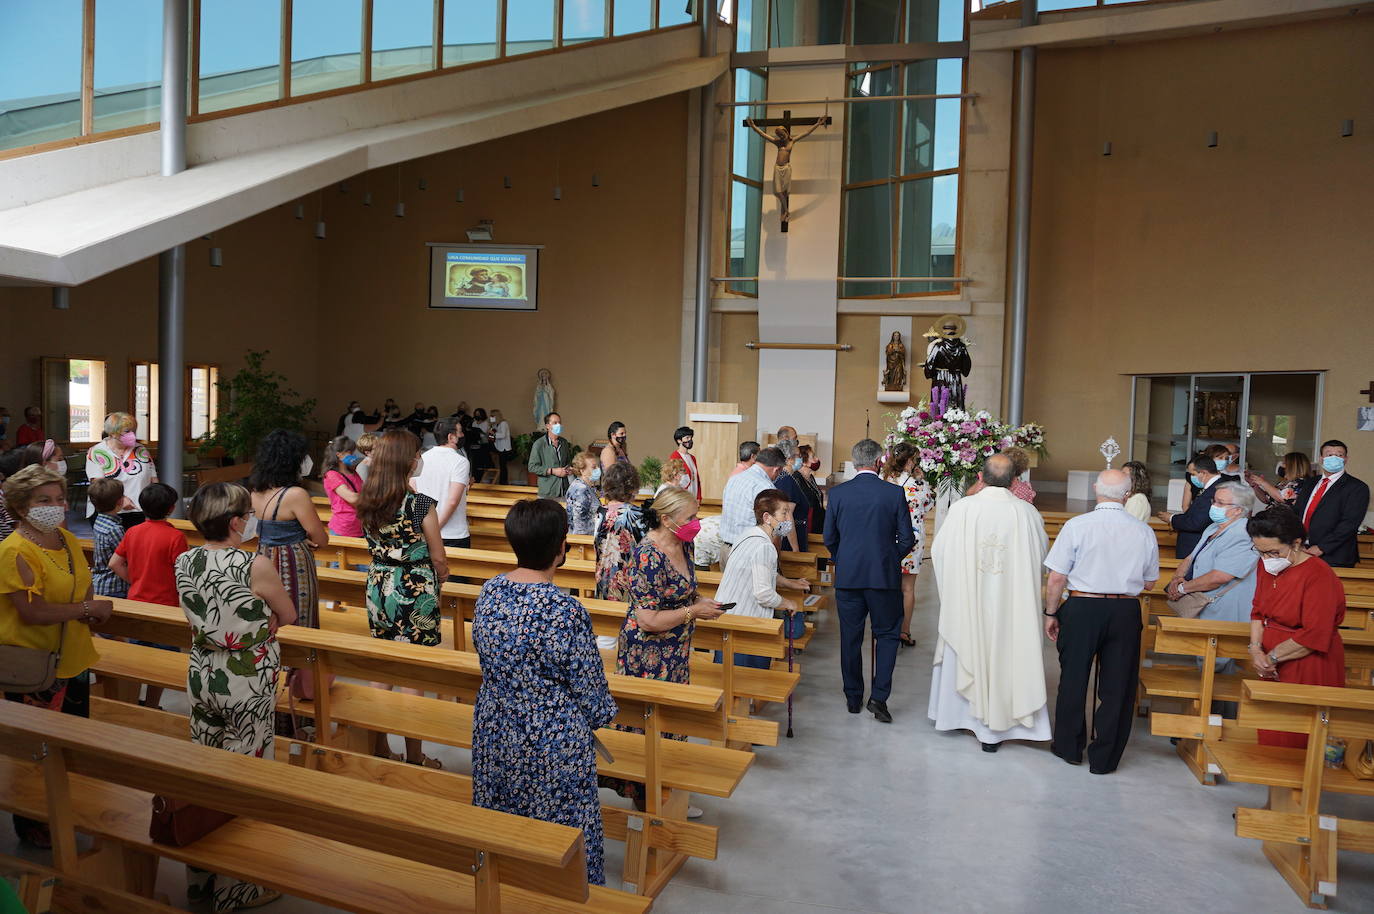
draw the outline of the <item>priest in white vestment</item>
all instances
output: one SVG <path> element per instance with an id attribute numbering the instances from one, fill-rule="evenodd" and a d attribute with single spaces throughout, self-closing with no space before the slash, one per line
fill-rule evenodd
<path id="1" fill-rule="evenodd" d="M 940 600 L 940 614 L 928 714 L 938 730 L 970 730 L 988 752 L 995 752 L 1002 741 L 1010 739 L 1045 741 L 1051 738 L 1042 650 L 1042 564 L 1049 546 L 1042 519 L 1035 507 L 1012 494 L 1008 488 L 1014 477 L 1011 459 L 999 454 L 987 459 L 981 477 L 986 488 L 953 504 L 935 536 L 931 554 Z"/>

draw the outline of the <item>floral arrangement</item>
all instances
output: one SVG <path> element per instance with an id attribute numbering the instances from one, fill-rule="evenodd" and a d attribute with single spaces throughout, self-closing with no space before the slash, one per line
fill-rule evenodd
<path id="1" fill-rule="evenodd" d="M 936 491 L 962 490 L 974 481 L 984 460 L 1001 450 L 1015 446 L 1045 456 L 1044 428 L 1036 423 L 1013 426 L 1003 423 L 985 410 L 970 412 L 959 408 L 941 409 L 939 403 L 933 406 L 923 401 L 919 406 L 906 408 L 898 415 L 884 442 L 887 449 L 904 440 L 918 448 L 919 465 L 927 480 Z"/>

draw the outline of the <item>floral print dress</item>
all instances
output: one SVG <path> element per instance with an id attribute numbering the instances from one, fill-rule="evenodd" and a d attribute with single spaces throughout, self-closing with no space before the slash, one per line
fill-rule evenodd
<path id="1" fill-rule="evenodd" d="M 486 582 L 477 601 L 473 620 L 473 641 L 481 662 L 482 680 L 474 708 L 473 763 L 473 804 L 482 807 L 583 829 L 588 883 L 605 885 L 603 824 L 601 816 L 593 732 L 612 721 L 618 709 L 610 694 L 586 609 L 551 583 L 512 583 L 503 574 Z"/>
<path id="2" fill-rule="evenodd" d="M 924 555 L 925 539 L 925 515 L 934 505 L 934 496 L 930 486 L 926 480 L 904 473 L 897 481 L 902 488 L 908 505 L 915 542 L 913 550 L 901 560 L 901 573 L 914 575 L 919 574 Z"/>
<path id="3" fill-rule="evenodd" d="M 576 535 L 590 535 L 596 532 L 600 503 L 597 493 L 579 478 L 572 481 L 567 494 L 566 508 L 569 528 L 568 533 Z"/>
<path id="4" fill-rule="evenodd" d="M 175 565 L 175 577 L 181 606 L 193 630 L 187 689 L 191 707 L 191 737 L 199 744 L 261 758 L 273 740 L 276 686 L 280 664 L 279 645 L 272 630 L 270 609 L 250 588 L 253 554 L 239 549 L 199 546 L 180 554 Z M 215 911 L 230 911 L 265 894 L 260 886 L 219 876 L 215 878 L 213 897 Z M 190 879 L 193 893 L 203 892 L 212 877 L 208 872 L 191 868 Z"/>
<path id="5" fill-rule="evenodd" d="M 367 577 L 367 608 L 371 633 L 374 638 L 438 647 L 441 640 L 438 588 L 428 546 L 422 529 L 423 519 L 437 504 L 432 498 L 408 491 L 392 522 L 378 531 L 365 530 L 373 561 Z"/>
<path id="6" fill-rule="evenodd" d="M 595 597 L 599 599 L 628 602 L 630 598 L 631 562 L 635 548 L 648 533 L 648 527 L 641 509 L 637 505 L 627 503 L 613 507 L 604 507 L 599 511 L 595 537 L 597 568 Z"/>

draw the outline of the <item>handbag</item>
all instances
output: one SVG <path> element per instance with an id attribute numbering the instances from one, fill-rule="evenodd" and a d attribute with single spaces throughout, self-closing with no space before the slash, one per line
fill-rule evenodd
<path id="1" fill-rule="evenodd" d="M 152 802 L 152 814 L 148 836 L 156 843 L 180 847 L 193 843 L 236 817 L 236 815 L 163 795 L 154 795 Z"/>
<path id="2" fill-rule="evenodd" d="M 1357 778 L 1363 780 L 1374 780 L 1374 740 L 1365 740 L 1362 751 L 1356 752 L 1347 749 L 1344 760 L 1345 767 Z"/>
<path id="3" fill-rule="evenodd" d="M 59 632 L 58 647 L 56 651 L 49 651 L 17 645 L 0 645 L 0 692 L 27 694 L 42 692 L 51 688 L 56 681 L 62 646 L 65 638 L 66 621 L 64 621 Z M 69 573 L 72 577 L 73 590 L 70 602 L 75 604 L 76 588 L 74 560 L 70 546 L 64 536 L 63 541 L 66 552 Z"/>
<path id="4" fill-rule="evenodd" d="M 1190 619 L 1197 618 L 1213 602 L 1241 582 L 1243 578 L 1234 578 L 1231 582 L 1214 591 L 1205 593 L 1186 593 L 1176 600 L 1167 600 L 1167 605 L 1178 617 Z M 1203 549 L 1220 535 L 1216 534 L 1204 544 Z"/>

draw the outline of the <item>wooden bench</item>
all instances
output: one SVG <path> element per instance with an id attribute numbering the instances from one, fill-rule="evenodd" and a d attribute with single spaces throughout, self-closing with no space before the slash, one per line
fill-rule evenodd
<path id="1" fill-rule="evenodd" d="M 90 876 L 63 873 L 30 861 L 0 854 L 0 877 L 15 879 L 19 900 L 29 912 L 53 912 L 57 914 L 183 914 L 182 910 L 150 899 L 94 882 Z"/>
<path id="2" fill-rule="evenodd" d="M 1263 852 L 1307 907 L 1325 908 L 1329 897 L 1337 894 L 1337 851 L 1374 852 L 1374 822 L 1322 814 L 1321 801 L 1325 792 L 1374 796 L 1374 780 L 1358 780 L 1345 768 L 1326 768 L 1324 754 L 1329 739 L 1345 739 L 1348 753 L 1362 751 L 1365 741 L 1374 739 L 1374 691 L 1300 685 L 1255 680 L 1244 683 L 1238 722 L 1249 728 L 1307 734 L 1307 749 L 1224 742 L 1208 744 L 1207 750 L 1222 773 L 1231 781 L 1268 786 L 1268 804 L 1263 808 L 1236 808 L 1236 836 L 1261 840 Z"/>
<path id="3" fill-rule="evenodd" d="M 1254 742 L 1254 731 L 1211 712 L 1213 701 L 1240 701 L 1244 684 L 1256 680 L 1248 665 L 1250 632 L 1249 623 L 1160 616 L 1154 650 L 1165 654 L 1202 657 L 1200 666 L 1153 666 L 1140 670 L 1141 689 L 1147 697 L 1181 701 L 1187 710 L 1182 714 L 1151 710 L 1151 733 L 1179 739 L 1177 750 L 1201 784 L 1214 784 L 1218 769 L 1209 763 L 1207 752 L 1211 744 L 1220 741 Z M 1360 630 L 1341 630 L 1348 668 L 1365 669 L 1374 664 L 1374 634 Z M 1241 660 L 1241 674 L 1216 674 L 1216 660 Z M 1373 685 L 1366 676 L 1361 684 L 1367 688 Z"/>
<path id="4" fill-rule="evenodd" d="M 352 781 L 95 720 L 88 720 L 10 702 L 0 702 L 0 807 L 48 823 L 53 837 L 53 869 L 66 877 L 99 871 L 115 873 L 113 890 L 152 896 L 160 856 L 327 905 L 356 912 L 433 911 L 645 911 L 647 900 L 586 883 L 585 856 L 580 830 L 369 783 Z M 148 836 L 153 791 L 239 814 L 238 818 L 184 848 L 155 844 Z M 99 845 L 94 855 L 77 855 L 77 832 L 93 835 Z"/>
<path id="5" fill-rule="evenodd" d="M 279 630 L 283 665 L 314 670 L 317 700 L 295 703 L 294 712 L 314 719 L 320 742 L 369 753 L 375 732 L 384 732 L 462 748 L 472 747 L 472 706 L 337 681 L 329 690 L 322 687 L 328 675 L 387 683 L 472 700 L 481 684 L 481 669 L 475 654 L 384 642 L 354 634 L 287 626 Z M 597 733 L 615 759 L 597 758 L 601 774 L 646 784 L 650 815 L 683 820 L 690 791 L 728 798 L 754 759 L 749 752 L 658 738 L 662 733 L 680 733 L 709 739 L 776 742 L 776 723 L 733 717 L 724 708 L 720 689 L 611 675 L 607 678 L 620 711 L 617 722 L 646 729 L 643 736 L 605 728 Z M 100 678 L 97 693 L 107 697 L 131 699 L 142 682 L 184 692 L 188 655 L 105 639 L 100 644 L 101 657 L 93 668 Z M 690 855 L 715 855 L 715 828 L 681 822 L 691 840 L 680 849 L 676 841 L 661 847 L 635 842 L 626 881 L 656 892 Z M 176 608 L 119 600 L 107 630 L 112 634 L 184 645 L 189 639 L 189 628 Z M 626 811 L 608 807 L 607 820 L 621 820 Z M 278 700 L 279 711 L 292 707 L 284 694 Z"/>

